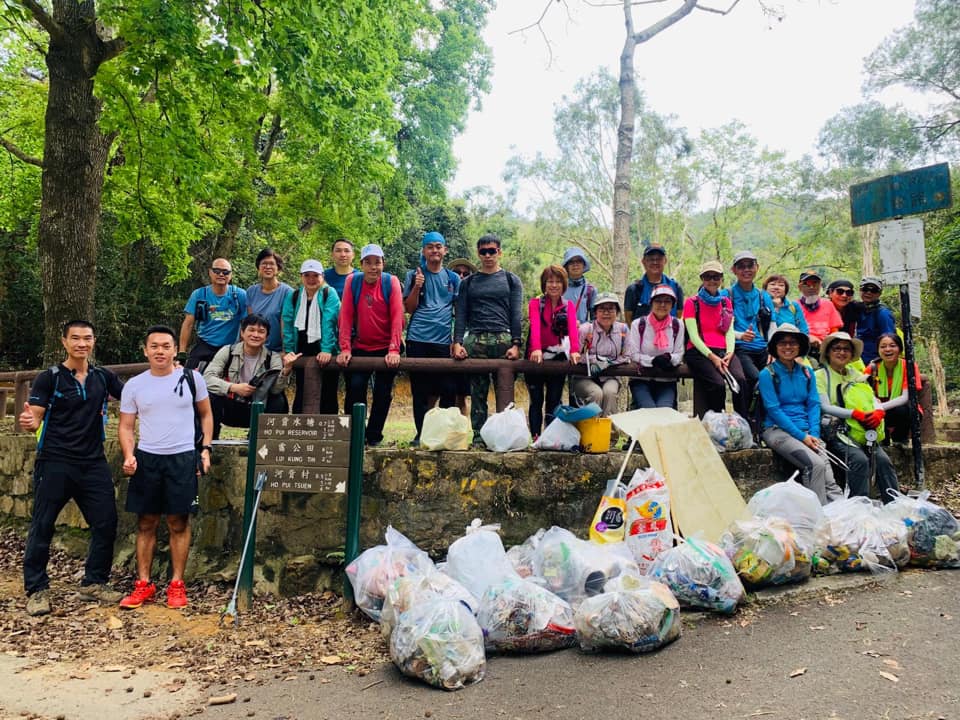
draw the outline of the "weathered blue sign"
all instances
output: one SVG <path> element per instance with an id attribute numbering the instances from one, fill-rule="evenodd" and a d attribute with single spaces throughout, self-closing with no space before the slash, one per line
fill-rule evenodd
<path id="1" fill-rule="evenodd" d="M 923 213 L 948 207 L 952 205 L 949 166 L 946 162 L 876 179 L 855 185 L 850 187 L 851 225 L 857 226 L 908 215 Z"/>

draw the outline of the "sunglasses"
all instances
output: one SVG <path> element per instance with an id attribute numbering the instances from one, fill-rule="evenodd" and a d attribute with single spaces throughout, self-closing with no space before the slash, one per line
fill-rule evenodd
<path id="1" fill-rule="evenodd" d="M 472 272 L 469 270 L 458 270 L 460 271 L 455 271 L 457 275 L 461 277 L 461 278 L 469 276 Z"/>
<path id="2" fill-rule="evenodd" d="M 227 276 L 231 274 L 232 270 L 228 269 L 218 268 L 211 268 L 211 272 L 216 275 L 223 276 Z"/>
<path id="3" fill-rule="evenodd" d="M 701 280 L 708 281 L 722 281 L 724 275 L 713 273 L 707 273 L 700 276 Z"/>
<path id="4" fill-rule="evenodd" d="M 874 286 L 866 286 L 861 288 L 861 292 L 872 293 L 879 293 L 881 292 L 879 288 Z M 852 296 L 852 290 L 851 293 Z"/>
<path id="5" fill-rule="evenodd" d="M 851 297 L 855 294 L 852 288 L 838 288 L 833 291 L 836 294 Z"/>
<path id="6" fill-rule="evenodd" d="M 483 256 L 495 256 L 498 252 L 498 248 L 483 248 L 478 250 L 478 255 Z"/>
<path id="7" fill-rule="evenodd" d="M 757 266 L 755 262 L 749 261 L 751 262 L 741 262 L 734 265 L 734 268 L 738 270 L 743 270 L 752 269 Z"/>

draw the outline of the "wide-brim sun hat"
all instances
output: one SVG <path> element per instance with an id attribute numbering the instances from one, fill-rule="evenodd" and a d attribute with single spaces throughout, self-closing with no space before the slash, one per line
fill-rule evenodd
<path id="1" fill-rule="evenodd" d="M 787 336 L 795 337 L 799 342 L 800 347 L 799 356 L 804 356 L 809 353 L 810 343 L 808 335 L 792 324 L 785 323 L 778 326 L 768 342 L 767 349 L 770 356 L 777 358 L 776 346 L 780 339 Z"/>
<path id="2" fill-rule="evenodd" d="M 863 341 L 855 337 L 851 337 L 847 332 L 839 331 L 828 335 L 822 340 L 820 356 L 821 363 L 827 365 L 830 345 L 839 340 L 844 340 L 850 342 L 853 348 L 853 354 L 848 364 L 856 361 L 860 359 L 863 351 Z"/>
<path id="3" fill-rule="evenodd" d="M 477 267 L 473 262 L 466 258 L 456 258 L 452 260 L 447 263 L 447 267 L 451 270 L 458 266 L 464 266 L 470 269 L 471 273 L 477 272 Z"/>

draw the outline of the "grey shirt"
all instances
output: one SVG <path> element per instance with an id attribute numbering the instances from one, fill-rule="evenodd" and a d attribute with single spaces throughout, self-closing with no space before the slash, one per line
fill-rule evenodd
<path id="1" fill-rule="evenodd" d="M 454 343 L 462 343 L 466 330 L 474 334 L 479 332 L 510 333 L 512 341 L 519 343 L 522 338 L 522 312 L 523 292 L 522 283 L 516 275 L 502 269 L 494 273 L 475 273 L 463 280 L 457 300 L 454 339 Z"/>

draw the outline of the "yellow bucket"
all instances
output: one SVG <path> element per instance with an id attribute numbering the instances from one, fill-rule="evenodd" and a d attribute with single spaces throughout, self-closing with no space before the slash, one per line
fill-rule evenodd
<path id="1" fill-rule="evenodd" d="M 612 422 L 608 417 L 595 417 L 575 423 L 581 435 L 580 447 L 583 452 L 595 454 L 607 453 L 610 448 Z"/>

